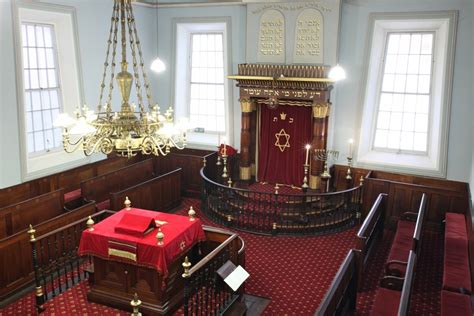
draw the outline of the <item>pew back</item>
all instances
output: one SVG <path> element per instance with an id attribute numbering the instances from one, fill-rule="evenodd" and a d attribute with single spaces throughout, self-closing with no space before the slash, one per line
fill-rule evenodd
<path id="1" fill-rule="evenodd" d="M 119 191 L 152 178 L 154 174 L 153 159 L 148 159 L 143 161 L 136 163 L 106 174 L 86 180 L 81 183 L 81 189 L 83 198 L 87 200 L 94 200 L 97 202 L 101 202 L 108 199 L 111 192 Z"/>
<path id="2" fill-rule="evenodd" d="M 422 232 L 426 216 L 425 213 L 426 213 L 427 195 L 423 193 L 418 211 L 417 219 L 415 228 L 413 236 L 413 250 L 419 252 L 418 250 L 421 245 L 421 240 Z"/>
<path id="3" fill-rule="evenodd" d="M 415 278 L 415 269 L 417 257 L 416 253 L 414 251 L 410 251 L 407 267 L 405 278 L 403 285 L 401 296 L 400 304 L 399 305 L 398 316 L 403 316 L 408 315 L 410 304 L 410 300 L 413 287 Z"/>
<path id="4" fill-rule="evenodd" d="M 35 225 L 59 215 L 63 212 L 64 202 L 64 190 L 60 189 L 55 191 L 38 196 L 19 203 L 7 206 L 0 209 L 0 239 L 9 236 L 27 228 L 29 224 Z"/>
<path id="5" fill-rule="evenodd" d="M 150 210 L 163 211 L 168 210 L 179 205 L 181 198 L 181 168 L 175 170 L 127 188 L 118 192 L 110 193 L 110 208 L 115 211 L 120 211 L 127 196 L 132 203 L 132 207 Z"/>
<path id="6" fill-rule="evenodd" d="M 355 310 L 356 306 L 358 274 L 357 263 L 357 250 L 350 249 L 346 257 L 340 267 L 330 287 L 314 315 L 317 316 L 340 315 L 345 315 L 349 314 Z"/>

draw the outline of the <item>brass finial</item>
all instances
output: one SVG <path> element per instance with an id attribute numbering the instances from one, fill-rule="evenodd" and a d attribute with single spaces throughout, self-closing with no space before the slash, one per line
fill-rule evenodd
<path id="1" fill-rule="evenodd" d="M 135 293 L 133 298 L 130 304 L 132 307 L 133 311 L 131 315 L 134 316 L 139 316 L 143 315 L 139 312 L 139 307 L 142 303 L 142 301 L 138 299 L 138 295 L 139 294 Z"/>
<path id="2" fill-rule="evenodd" d="M 275 190 L 274 194 L 275 192 L 275 194 L 279 194 L 279 186 L 277 183 L 274 188 Z"/>
<path id="3" fill-rule="evenodd" d="M 86 224 L 88 228 L 88 231 L 93 231 L 94 229 L 94 221 L 91 216 L 89 216 L 87 221 Z"/>
<path id="4" fill-rule="evenodd" d="M 191 261 L 190 263 L 189 259 L 187 255 L 185 258 L 185 260 L 182 264 L 184 271 L 182 275 L 183 278 L 188 278 L 190 276 L 189 272 L 191 265 Z"/>
<path id="5" fill-rule="evenodd" d="M 161 230 L 161 228 L 159 228 L 156 237 L 158 241 L 157 245 L 163 245 L 164 243 L 163 238 L 164 240 L 165 235 L 164 234 Z"/>
<path id="6" fill-rule="evenodd" d="M 124 202 L 125 208 L 126 210 L 130 210 L 131 208 L 131 202 L 128 197 L 127 195 L 126 198 Z"/>
<path id="7" fill-rule="evenodd" d="M 26 232 L 30 235 L 30 242 L 35 242 L 36 240 L 34 235 L 36 231 L 30 223 L 29 228 L 30 229 Z"/>
<path id="8" fill-rule="evenodd" d="M 364 181 L 364 177 L 362 175 L 359 180 L 359 184 L 362 185 L 363 185 Z"/>
<path id="9" fill-rule="evenodd" d="M 275 230 L 277 229 L 277 223 L 275 222 L 273 222 L 272 229 Z"/>
<path id="10" fill-rule="evenodd" d="M 195 221 L 196 213 L 192 206 L 191 205 L 188 212 L 189 220 L 190 221 Z"/>
<path id="11" fill-rule="evenodd" d="M 229 215 L 227 215 L 227 221 L 230 223 L 232 221 L 232 217 L 229 213 Z"/>
<path id="12" fill-rule="evenodd" d="M 227 182 L 228 183 L 228 187 L 232 187 L 232 181 L 230 176 Z"/>
<path id="13" fill-rule="evenodd" d="M 203 158 L 203 167 L 206 167 L 206 158 Z"/>

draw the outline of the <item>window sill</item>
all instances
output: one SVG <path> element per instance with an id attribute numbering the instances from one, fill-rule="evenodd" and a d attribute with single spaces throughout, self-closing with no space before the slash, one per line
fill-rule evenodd
<path id="1" fill-rule="evenodd" d="M 445 166 L 440 165 L 439 161 L 427 155 L 416 155 L 392 153 L 372 151 L 370 151 L 358 156 L 357 165 L 359 167 L 380 170 L 401 173 L 414 174 L 424 176 L 444 178 L 446 177 L 446 171 Z"/>

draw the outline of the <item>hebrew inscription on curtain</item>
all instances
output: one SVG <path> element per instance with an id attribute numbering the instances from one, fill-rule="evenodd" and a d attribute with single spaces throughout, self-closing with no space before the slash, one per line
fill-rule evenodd
<path id="1" fill-rule="evenodd" d="M 264 182 L 286 184 L 298 186 L 302 185 L 304 174 L 305 145 L 311 142 L 312 132 L 312 108 L 304 106 L 287 106 L 281 105 L 274 109 L 269 109 L 266 105 L 261 105 L 260 128 L 258 172 L 258 180 Z"/>

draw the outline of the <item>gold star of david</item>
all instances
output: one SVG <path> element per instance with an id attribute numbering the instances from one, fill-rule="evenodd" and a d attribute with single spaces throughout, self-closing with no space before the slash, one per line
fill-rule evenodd
<path id="1" fill-rule="evenodd" d="M 285 149 L 290 147 L 289 138 L 290 140 L 290 135 L 286 133 L 287 132 L 283 129 L 282 129 L 277 133 L 275 135 L 276 139 L 275 146 L 276 146 L 281 150 L 279 151 L 284 152 Z M 281 144 L 280 141 L 281 137 L 284 137 L 286 141 L 284 144 Z"/>

